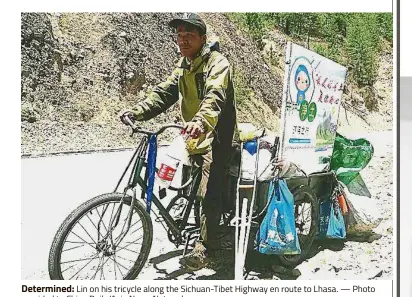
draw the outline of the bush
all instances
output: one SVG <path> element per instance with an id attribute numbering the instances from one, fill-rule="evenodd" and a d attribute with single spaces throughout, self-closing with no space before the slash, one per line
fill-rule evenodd
<path id="1" fill-rule="evenodd" d="M 262 40 L 265 34 L 271 26 L 270 13 L 228 13 L 227 15 L 230 19 L 241 27 L 247 30 L 260 49 L 263 49 L 263 42 Z"/>
<path id="2" fill-rule="evenodd" d="M 260 49 L 264 48 L 263 47 L 262 39 L 267 29 L 267 27 L 265 23 L 265 18 L 264 14 L 260 13 L 243 13 L 240 18 L 241 24 L 242 22 L 243 27 L 245 27 Z"/>
<path id="3" fill-rule="evenodd" d="M 377 15 L 377 19 L 379 31 L 380 35 L 384 37 L 387 40 L 391 42 L 393 41 L 393 14 L 391 13 L 380 13 L 378 14 Z"/>
<path id="4" fill-rule="evenodd" d="M 246 81 L 244 74 L 240 69 L 235 68 L 234 73 L 234 82 L 235 98 L 237 105 L 241 106 L 245 101 L 249 100 L 252 95 L 253 97 L 253 90 L 251 89 Z"/>
<path id="5" fill-rule="evenodd" d="M 247 27 L 249 31 L 254 37 L 259 38 L 263 37 L 264 28 L 264 24 L 262 15 L 258 13 L 245 13 L 245 24 Z"/>
<path id="6" fill-rule="evenodd" d="M 342 54 L 342 49 L 338 47 L 331 44 L 329 44 L 315 43 L 312 47 L 311 49 L 320 55 L 321 55 L 338 63 L 344 64 L 344 57 Z"/>
<path id="7" fill-rule="evenodd" d="M 318 14 L 314 13 L 274 13 L 269 15 L 273 24 L 281 29 L 285 33 L 289 35 L 304 36 L 310 36 L 314 35 L 317 30 L 317 26 L 313 24 L 317 24 Z"/>
<path id="8" fill-rule="evenodd" d="M 342 44 L 347 33 L 347 24 L 349 17 L 350 19 L 350 14 L 342 13 L 320 13 L 317 22 L 318 22 L 317 27 L 318 27 L 316 37 L 322 38 L 326 41 L 330 43 L 334 46 L 337 46 L 338 44 Z"/>
<path id="9" fill-rule="evenodd" d="M 376 79 L 379 55 L 382 39 L 393 40 L 393 15 L 389 13 L 232 13 L 227 15 L 241 27 L 247 30 L 262 49 L 262 39 L 265 33 L 273 27 L 276 27 L 292 37 L 297 37 L 301 40 L 312 39 L 312 48 L 320 54 L 339 63 L 349 66 L 350 77 L 360 86 L 372 86 Z"/>
<path id="10" fill-rule="evenodd" d="M 349 59 L 349 64 L 353 78 L 359 86 L 373 85 L 376 79 L 378 68 L 379 51 L 381 42 L 378 30 L 376 14 L 364 13 L 366 14 L 358 14 L 352 17 L 351 21 L 348 27 L 346 43 L 346 48 Z"/>

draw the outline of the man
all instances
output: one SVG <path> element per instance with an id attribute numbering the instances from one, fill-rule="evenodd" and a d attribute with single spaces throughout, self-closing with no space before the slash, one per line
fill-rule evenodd
<path id="1" fill-rule="evenodd" d="M 176 29 L 177 41 L 182 56 L 176 68 L 166 81 L 155 87 L 145 100 L 141 102 L 133 109 L 122 112 L 121 119 L 126 115 L 130 116 L 139 121 L 148 120 L 160 114 L 176 103 L 181 95 L 181 110 L 186 132 L 190 137 L 187 146 L 190 154 L 200 156 L 203 161 L 203 175 L 200 189 L 202 198 L 201 235 L 192 252 L 182 259 L 181 263 L 192 269 L 198 269 L 204 267 L 207 263 L 210 255 L 219 250 L 220 244 L 218 239 L 217 232 L 221 217 L 221 197 L 225 167 L 231 147 L 236 123 L 236 114 L 232 76 L 228 60 L 220 53 L 212 49 L 206 42 L 206 26 L 204 22 L 198 15 L 191 13 L 170 21 L 169 25 Z"/>

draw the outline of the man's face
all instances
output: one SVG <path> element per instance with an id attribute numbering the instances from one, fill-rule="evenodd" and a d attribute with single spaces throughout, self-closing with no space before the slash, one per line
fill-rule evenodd
<path id="1" fill-rule="evenodd" d="M 193 59 L 201 49 L 206 41 L 206 35 L 200 35 L 196 28 L 191 27 L 186 25 L 182 25 L 177 28 L 177 43 L 180 49 L 182 55 L 190 59 Z"/>

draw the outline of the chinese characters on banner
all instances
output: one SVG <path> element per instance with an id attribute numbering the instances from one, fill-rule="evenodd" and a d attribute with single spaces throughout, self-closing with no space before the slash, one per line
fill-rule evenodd
<path id="1" fill-rule="evenodd" d="M 288 42 L 285 72 L 284 91 L 282 106 L 281 128 L 282 134 L 281 157 L 295 163 L 308 174 L 321 171 L 328 165 L 331 157 L 337 128 L 338 118 L 347 70 L 346 68 L 332 61 L 298 45 Z"/>

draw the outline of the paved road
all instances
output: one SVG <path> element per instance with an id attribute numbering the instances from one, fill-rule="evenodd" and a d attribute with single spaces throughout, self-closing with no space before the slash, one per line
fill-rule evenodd
<path id="1" fill-rule="evenodd" d="M 22 279 L 48 279 L 47 264 L 49 249 L 56 231 L 66 216 L 79 205 L 90 198 L 113 190 L 122 172 L 133 152 L 129 151 L 120 152 L 100 153 L 22 159 L 22 262 L 21 273 Z M 178 261 L 182 253 L 182 249 L 177 250 L 167 239 L 165 231 L 159 223 L 153 222 L 154 237 L 152 250 L 148 262 L 140 274 L 138 279 L 159 279 L 170 278 L 177 279 L 214 278 L 215 271 L 208 269 L 203 269 L 193 274 L 181 269 Z M 364 135 L 359 134 L 352 137 L 366 136 L 375 146 L 375 155 L 381 154 L 381 146 L 377 145 L 384 137 L 387 142 L 391 142 L 392 132 L 381 132 Z M 306 265 L 317 265 L 315 257 Z M 404 147 L 401 154 L 406 154 Z"/>
<path id="2" fill-rule="evenodd" d="M 56 232 L 65 217 L 74 209 L 85 201 L 100 194 L 113 191 L 119 178 L 132 155 L 133 151 L 98 153 L 78 155 L 71 155 L 37 158 L 22 158 L 22 266 L 21 271 L 22 279 L 48 279 L 47 264 L 49 248 Z M 160 223 L 153 222 L 154 236 L 152 251 L 149 257 L 152 263 L 148 263 L 139 276 L 139 279 L 150 279 L 163 278 L 170 273 L 169 277 L 177 277 L 185 272 L 181 270 L 178 261 L 183 249 L 178 250 L 167 240 L 165 232 Z M 200 274 L 205 275 L 208 271 L 204 270 Z M 163 202 L 167 203 L 168 199 L 166 197 Z"/>

